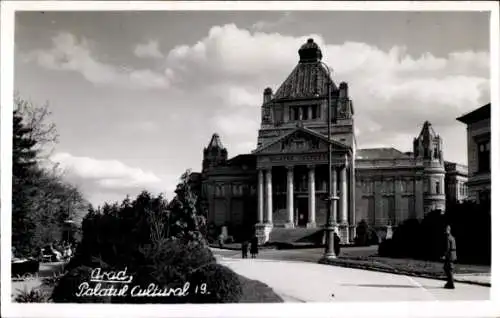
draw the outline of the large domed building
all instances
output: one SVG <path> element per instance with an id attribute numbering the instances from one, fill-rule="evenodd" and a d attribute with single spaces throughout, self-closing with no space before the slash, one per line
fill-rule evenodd
<path id="1" fill-rule="evenodd" d="M 393 148 L 358 149 L 355 132 L 354 107 L 347 83 L 336 84 L 322 62 L 322 51 L 312 38 L 299 48 L 299 61 L 290 74 L 274 93 L 271 88 L 264 88 L 261 110 L 261 123 L 254 151 L 230 159 L 219 135 L 215 133 L 203 153 L 202 172 L 194 174 L 201 201 L 207 210 L 208 223 L 219 230 L 223 227 L 234 237 L 247 237 L 255 231 L 261 242 L 267 242 L 272 231 L 294 231 L 297 227 L 320 231 L 325 224 L 327 211 L 328 149 L 331 142 L 333 165 L 333 188 L 338 197 L 335 219 L 341 239 L 345 243 L 353 242 L 356 226 L 362 219 L 381 233 L 389 226 L 396 226 L 405 219 L 412 218 L 422 219 L 427 212 L 436 209 L 444 210 L 448 190 L 464 187 L 467 177 L 467 167 L 445 162 L 442 147 L 442 140 L 427 120 L 423 125 L 420 132 L 413 141 L 413 152 L 402 152 Z M 328 122 L 328 106 L 336 116 L 336 121 Z M 453 196 L 454 200 L 465 199 L 465 191 L 462 196 Z M 328 105 L 328 85 L 330 85 L 331 101 Z M 331 139 L 328 138 L 328 125 L 331 125 Z"/>

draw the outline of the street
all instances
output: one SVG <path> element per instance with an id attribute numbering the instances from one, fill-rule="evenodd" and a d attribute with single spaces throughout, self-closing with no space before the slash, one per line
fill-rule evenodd
<path id="1" fill-rule="evenodd" d="M 306 253 L 299 250 L 293 251 L 279 251 L 265 250 L 259 251 L 259 259 L 241 259 L 240 253 L 236 251 L 227 251 L 212 249 L 218 261 L 241 275 L 258 280 L 268 285 L 287 302 L 320 302 L 343 301 L 429 301 L 442 300 L 446 301 L 455 300 L 485 300 L 489 299 L 490 288 L 476 285 L 456 283 L 456 290 L 449 290 L 442 288 L 444 281 L 437 280 L 347 268 L 319 264 L 311 262 L 270 259 L 274 258 L 292 258 L 294 254 L 300 256 Z"/>

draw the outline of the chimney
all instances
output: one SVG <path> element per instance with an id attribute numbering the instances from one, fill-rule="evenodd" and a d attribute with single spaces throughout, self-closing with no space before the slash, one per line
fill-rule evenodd
<path id="1" fill-rule="evenodd" d="M 267 87 L 264 91 L 263 96 L 263 103 L 265 104 L 269 102 L 272 98 L 272 95 L 273 93 L 271 88 Z"/>

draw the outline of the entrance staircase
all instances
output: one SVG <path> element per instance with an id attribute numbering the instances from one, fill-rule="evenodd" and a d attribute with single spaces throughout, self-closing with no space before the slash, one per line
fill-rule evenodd
<path id="1" fill-rule="evenodd" d="M 303 245 L 305 246 L 310 245 L 321 245 L 322 243 L 324 230 L 320 228 L 295 228 L 291 229 L 274 227 L 271 231 L 268 243 L 270 244 L 289 245 L 298 246 Z"/>

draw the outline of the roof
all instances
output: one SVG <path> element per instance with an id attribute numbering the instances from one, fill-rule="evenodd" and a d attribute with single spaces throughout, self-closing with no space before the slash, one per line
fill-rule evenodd
<path id="1" fill-rule="evenodd" d="M 216 133 L 215 132 L 212 136 L 208 146 L 207 145 L 207 149 L 212 148 L 214 148 L 225 149 L 221 142 L 219 135 Z"/>
<path id="2" fill-rule="evenodd" d="M 339 148 L 348 150 L 352 149 L 350 147 L 340 142 L 334 140 L 330 140 L 325 136 L 315 131 L 302 126 L 298 126 L 297 128 L 278 138 L 269 143 L 263 145 L 252 151 L 252 154 L 256 154 L 269 147 L 287 138 L 291 135 L 299 131 L 301 131 L 314 136 L 325 141 L 326 143 L 331 142 L 331 144 L 336 146 Z"/>
<path id="3" fill-rule="evenodd" d="M 358 149 L 356 152 L 356 159 L 386 159 L 405 158 L 409 158 L 409 155 L 391 147 L 392 148 L 374 148 Z"/>
<path id="4" fill-rule="evenodd" d="M 424 140 L 430 140 L 435 138 L 438 137 L 438 136 L 432 127 L 431 123 L 429 121 L 425 121 L 423 125 L 422 129 L 418 137 L 419 140 L 422 136 Z"/>
<path id="5" fill-rule="evenodd" d="M 231 166 L 241 166 L 245 165 L 248 166 L 255 166 L 256 164 L 256 159 L 255 155 L 251 154 L 242 154 L 234 157 L 229 160 L 228 160 L 227 164 Z"/>
<path id="6" fill-rule="evenodd" d="M 331 89 L 332 95 L 337 89 L 336 85 L 335 85 L 321 61 L 321 51 L 316 43 L 310 38 L 307 43 L 303 45 L 299 51 L 300 58 L 299 62 L 287 78 L 281 85 L 274 96 L 274 100 L 287 99 L 308 98 L 323 97 L 327 95 L 328 89 L 328 83 L 332 84 Z"/>
<path id="7" fill-rule="evenodd" d="M 467 177 L 468 174 L 468 166 L 466 165 L 461 164 L 453 162 L 446 161 L 444 162 L 445 166 L 445 171 L 448 173 L 457 173 Z"/>
<path id="8" fill-rule="evenodd" d="M 463 123 L 468 124 L 476 122 L 485 119 L 491 118 L 491 103 L 489 103 L 485 105 L 456 119 L 457 120 Z"/>

